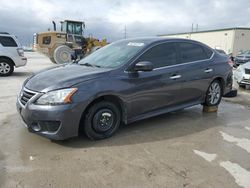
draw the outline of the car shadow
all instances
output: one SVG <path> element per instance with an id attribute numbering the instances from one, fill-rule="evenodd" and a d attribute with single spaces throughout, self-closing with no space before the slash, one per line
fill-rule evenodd
<path id="1" fill-rule="evenodd" d="M 154 142 L 190 135 L 221 125 L 221 118 L 217 117 L 217 113 L 202 113 L 202 106 L 196 106 L 191 108 L 176 112 L 169 113 L 141 121 L 127 125 L 121 126 L 119 130 L 115 135 L 110 138 L 102 140 L 97 141 L 93 141 L 89 140 L 86 136 L 82 135 L 78 137 L 63 141 L 52 141 L 58 144 L 65 147 L 76 148 L 99 147 L 114 146 L 133 145 L 134 144 Z"/>
<path id="2" fill-rule="evenodd" d="M 28 77 L 33 75 L 35 73 L 31 72 L 15 72 L 15 70 L 11 76 L 12 77 Z"/>

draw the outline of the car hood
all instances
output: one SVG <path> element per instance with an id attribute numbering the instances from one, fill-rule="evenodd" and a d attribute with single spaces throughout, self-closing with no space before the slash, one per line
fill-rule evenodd
<path id="1" fill-rule="evenodd" d="M 27 80 L 25 84 L 25 88 L 35 91 L 40 92 L 47 92 L 47 91 L 70 87 L 79 83 L 93 79 L 103 75 L 103 74 L 107 73 L 111 70 L 110 69 L 93 67 L 89 67 L 81 65 L 75 64 L 69 64 L 67 65 L 59 66 L 48 70 L 48 69 L 40 72 L 34 75 Z"/>
<path id="2" fill-rule="evenodd" d="M 247 63 L 240 65 L 239 68 L 241 68 L 246 69 L 244 68 L 249 69 L 250 69 L 250 62 L 247 62 Z"/>

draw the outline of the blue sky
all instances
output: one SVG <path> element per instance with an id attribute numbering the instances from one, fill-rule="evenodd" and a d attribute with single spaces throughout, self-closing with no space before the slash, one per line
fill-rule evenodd
<path id="1" fill-rule="evenodd" d="M 32 42 L 33 33 L 38 32 L 45 31 L 52 27 L 51 21 L 55 20 L 59 25 L 59 21 L 66 19 L 85 21 L 86 27 L 85 35 L 91 34 L 98 38 L 107 38 L 109 42 L 124 38 L 124 28 L 126 24 L 128 37 L 149 36 L 154 36 L 160 34 L 190 31 L 192 23 L 199 24 L 199 30 L 213 29 L 239 26 L 250 27 L 250 0 L 240 0 L 236 1 L 230 0 L 215 0 L 211 1 L 197 0 L 177 0 L 173 1 L 163 0 L 93 0 L 70 0 L 29 0 L 11 0 L 13 1 L 0 0 L 0 31 L 6 31 L 14 34 L 18 36 L 21 42 L 25 45 Z"/>

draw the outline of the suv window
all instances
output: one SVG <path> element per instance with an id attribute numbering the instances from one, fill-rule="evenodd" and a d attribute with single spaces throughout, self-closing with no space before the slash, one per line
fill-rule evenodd
<path id="1" fill-rule="evenodd" d="M 175 46 L 175 43 L 166 43 L 164 44 L 160 44 L 154 47 L 153 47 L 144 53 L 139 59 L 139 61 L 149 61 L 154 64 L 154 68 L 157 68 L 172 65 L 176 64 L 177 60 L 177 54 Z"/>
<path id="2" fill-rule="evenodd" d="M 180 52 L 180 63 L 182 63 L 196 61 L 207 59 L 208 59 L 208 57 L 202 46 L 198 45 L 199 44 L 188 43 L 180 42 L 182 43 L 178 43 Z"/>
<path id="3" fill-rule="evenodd" d="M 7 47 L 17 47 L 17 43 L 15 41 L 12 37 L 4 36 L 0 36 L 0 44 L 1 42 L 2 46 Z"/>

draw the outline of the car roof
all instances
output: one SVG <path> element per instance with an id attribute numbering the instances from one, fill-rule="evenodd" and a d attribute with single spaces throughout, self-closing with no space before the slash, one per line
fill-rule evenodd
<path id="1" fill-rule="evenodd" d="M 150 43 L 170 41 L 190 41 L 197 42 L 199 41 L 195 41 L 190 39 L 177 38 L 163 37 L 137 37 L 139 38 L 134 38 L 124 39 L 124 41 L 129 41 L 140 42 L 144 42 L 149 44 Z"/>
<path id="2" fill-rule="evenodd" d="M 9 33 L 7 32 L 0 32 L 0 34 L 5 34 L 9 35 Z"/>
<path id="3" fill-rule="evenodd" d="M 0 36 L 7 37 L 17 38 L 15 37 L 17 36 L 13 35 L 4 33 L 0 33 Z"/>
<path id="4" fill-rule="evenodd" d="M 181 38 L 164 37 L 137 37 L 139 38 L 135 38 L 123 39 L 123 41 L 134 42 L 139 42 L 147 44 L 157 43 L 166 42 L 176 41 L 181 42 L 193 42 L 198 43 L 204 45 L 206 44 L 204 44 L 194 40 Z"/>

